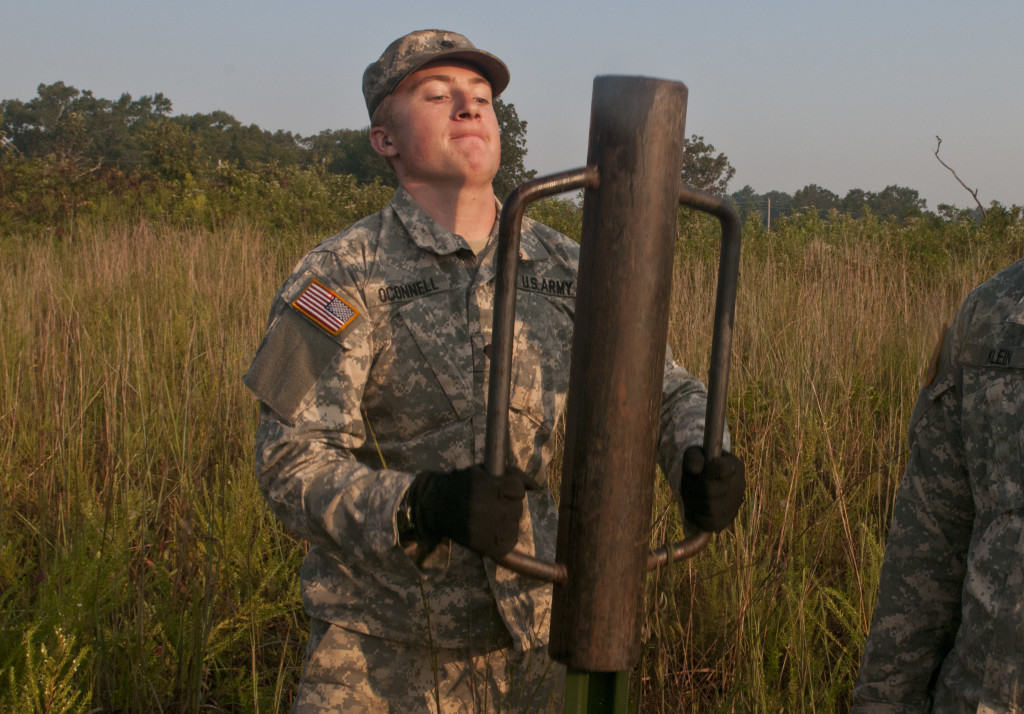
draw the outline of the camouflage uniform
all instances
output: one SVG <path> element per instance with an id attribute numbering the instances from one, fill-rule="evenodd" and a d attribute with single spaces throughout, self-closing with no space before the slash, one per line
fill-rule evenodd
<path id="1" fill-rule="evenodd" d="M 315 619 L 312 628 L 307 662 L 293 706 L 294 712 L 394 712 L 398 714 L 426 711 L 450 714 L 499 711 L 510 712 L 556 712 L 561 710 L 563 667 L 551 661 L 543 647 L 521 652 L 510 647 L 499 649 L 475 648 L 443 648 L 411 645 L 363 635 Z"/>
<path id="2" fill-rule="evenodd" d="M 551 586 L 512 573 L 458 545 L 444 542 L 418 568 L 412 545 L 401 542 L 395 513 L 418 471 L 458 469 L 483 462 L 495 263 L 495 235 L 478 257 L 462 239 L 441 227 L 400 187 L 388 207 L 319 244 L 298 265 L 274 299 L 266 335 L 244 381 L 262 402 L 256 455 L 258 482 L 271 508 L 289 530 L 312 543 L 301 572 L 304 606 L 312 618 L 389 641 L 428 647 L 529 650 L 546 644 Z M 522 231 L 510 407 L 510 461 L 535 479 L 526 495 L 517 548 L 547 560 L 554 560 L 557 512 L 547 481 L 554 429 L 566 403 L 579 245 L 551 229 L 525 218 Z M 680 474 L 683 449 L 701 442 L 706 396 L 702 384 L 668 358 L 666 362 L 659 457 L 666 474 Z"/>
<path id="3" fill-rule="evenodd" d="M 1019 712 L 1024 703 L 1024 399 L 1024 262 L 1017 262 L 980 286 L 967 298 L 943 341 L 932 372 L 918 399 L 909 427 L 910 455 L 896 503 L 885 556 L 877 606 L 854 695 L 854 712 Z"/>

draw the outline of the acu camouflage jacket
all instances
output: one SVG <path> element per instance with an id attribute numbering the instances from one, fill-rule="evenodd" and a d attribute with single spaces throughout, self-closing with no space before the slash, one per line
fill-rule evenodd
<path id="1" fill-rule="evenodd" d="M 443 544 L 419 567 L 400 542 L 395 515 L 402 498 L 418 471 L 466 467 L 483 461 L 494 282 L 494 237 L 480 256 L 474 256 L 465 242 L 433 221 L 401 188 L 388 207 L 319 244 L 298 265 L 274 299 L 266 335 L 244 380 L 262 404 L 255 456 L 258 482 L 271 508 L 289 530 L 312 543 L 301 572 L 304 604 L 310 615 L 356 631 L 398 641 L 431 642 L 438 646 L 513 644 L 523 649 L 544 644 L 548 630 L 551 586 L 516 575 L 457 545 Z M 520 469 L 535 477 L 537 488 L 528 490 L 517 548 L 553 561 L 557 513 L 546 479 L 555 426 L 566 404 L 579 246 L 550 228 L 525 219 L 522 232 L 510 410 L 510 457 Z M 666 359 L 659 460 L 667 474 L 681 474 L 682 450 L 701 441 L 706 397 L 703 385 L 670 359 Z"/>
<path id="2" fill-rule="evenodd" d="M 899 492 L 887 545 L 876 610 L 854 695 L 854 712 L 1019 712 L 1024 706 L 1024 262 L 1017 262 L 980 286 L 965 300 L 951 328 L 946 333 L 932 374 L 919 396 L 909 428 L 910 456 Z"/>

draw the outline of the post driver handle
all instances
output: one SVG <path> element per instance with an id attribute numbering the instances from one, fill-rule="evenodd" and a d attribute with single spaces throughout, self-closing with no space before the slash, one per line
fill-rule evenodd
<path id="1" fill-rule="evenodd" d="M 588 166 L 523 182 L 511 193 L 504 203 L 499 221 L 496 261 L 497 267 L 486 427 L 485 468 L 494 477 L 504 475 L 508 446 L 508 419 L 519 250 L 522 219 L 528 204 L 539 199 L 579 188 L 597 189 L 600 180 L 597 167 Z M 682 185 L 679 196 L 680 204 L 715 215 L 721 224 L 722 238 L 717 287 L 703 447 L 706 459 L 710 460 L 722 454 L 729 367 L 739 266 L 740 232 L 739 218 L 734 208 L 722 198 Z M 569 577 L 564 564 L 547 562 L 514 549 L 494 562 L 519 574 L 563 585 Z M 647 556 L 647 570 L 694 556 L 710 542 L 711 533 L 697 531 L 682 541 L 660 547 Z"/>

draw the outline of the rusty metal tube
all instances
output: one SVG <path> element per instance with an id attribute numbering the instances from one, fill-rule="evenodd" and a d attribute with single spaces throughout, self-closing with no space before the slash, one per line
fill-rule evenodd
<path id="1" fill-rule="evenodd" d="M 678 560 L 691 558 L 705 548 L 711 539 L 711 532 L 698 531 L 685 539 L 670 545 L 664 545 L 650 552 L 647 558 L 646 567 L 648 571 Z"/>
<path id="2" fill-rule="evenodd" d="M 497 348 L 492 351 L 489 376 L 485 452 L 485 467 L 492 476 L 504 475 L 508 445 L 508 414 L 514 326 L 521 225 L 526 206 L 533 201 L 570 190 L 597 185 L 597 169 L 588 166 L 551 175 L 525 182 L 512 191 L 504 203 L 500 217 L 496 251 L 496 275 L 492 337 L 492 342 Z"/>
<path id="3" fill-rule="evenodd" d="M 724 431 L 731 349 L 734 321 L 734 308 L 737 291 L 741 240 L 741 228 L 739 216 L 734 207 L 723 198 L 684 185 L 679 192 L 679 203 L 714 215 L 719 219 L 722 234 L 717 286 L 710 366 L 708 378 L 708 399 L 703 447 L 708 459 L 721 455 Z"/>
<path id="4" fill-rule="evenodd" d="M 504 475 L 508 443 L 508 417 L 515 310 L 521 224 L 526 206 L 533 201 L 570 190 L 598 186 L 597 169 L 588 166 L 527 181 L 517 187 L 505 201 L 500 215 L 496 257 L 497 269 L 492 327 L 492 351 L 489 377 L 484 466 L 492 476 Z M 500 565 L 523 575 L 558 583 L 566 582 L 566 568 L 559 563 L 549 563 L 519 551 L 513 551 L 495 561 Z"/>
<path id="5" fill-rule="evenodd" d="M 687 90 L 683 83 L 639 77 L 603 76 L 594 80 L 588 165 L 599 168 L 600 186 L 585 190 L 575 326 L 572 353 L 556 560 L 567 568 L 568 582 L 554 587 L 550 651 L 553 657 L 575 669 L 608 672 L 629 669 L 637 659 L 658 431 L 682 157 Z"/>
<path id="6" fill-rule="evenodd" d="M 724 432 L 735 302 L 737 292 L 741 238 L 741 228 L 738 214 L 733 206 L 722 198 L 685 185 L 680 189 L 679 203 L 716 216 L 720 222 L 722 234 L 715 307 L 714 327 L 708 381 L 708 391 L 703 448 L 708 459 L 721 455 Z M 682 541 L 656 549 L 647 556 L 647 571 L 674 561 L 693 557 L 709 543 L 712 534 L 698 531 Z"/>

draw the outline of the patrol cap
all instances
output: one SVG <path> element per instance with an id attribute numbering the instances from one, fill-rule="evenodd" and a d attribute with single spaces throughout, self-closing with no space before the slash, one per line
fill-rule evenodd
<path id="1" fill-rule="evenodd" d="M 495 55 L 479 49 L 466 37 L 458 33 L 443 30 L 429 29 L 412 32 L 392 42 L 377 61 L 367 67 L 363 75 L 362 90 L 371 119 L 382 100 L 394 91 L 405 77 L 431 62 L 444 59 L 465 61 L 477 67 L 491 85 L 494 96 L 499 95 L 509 83 L 510 75 L 507 66 Z"/>

